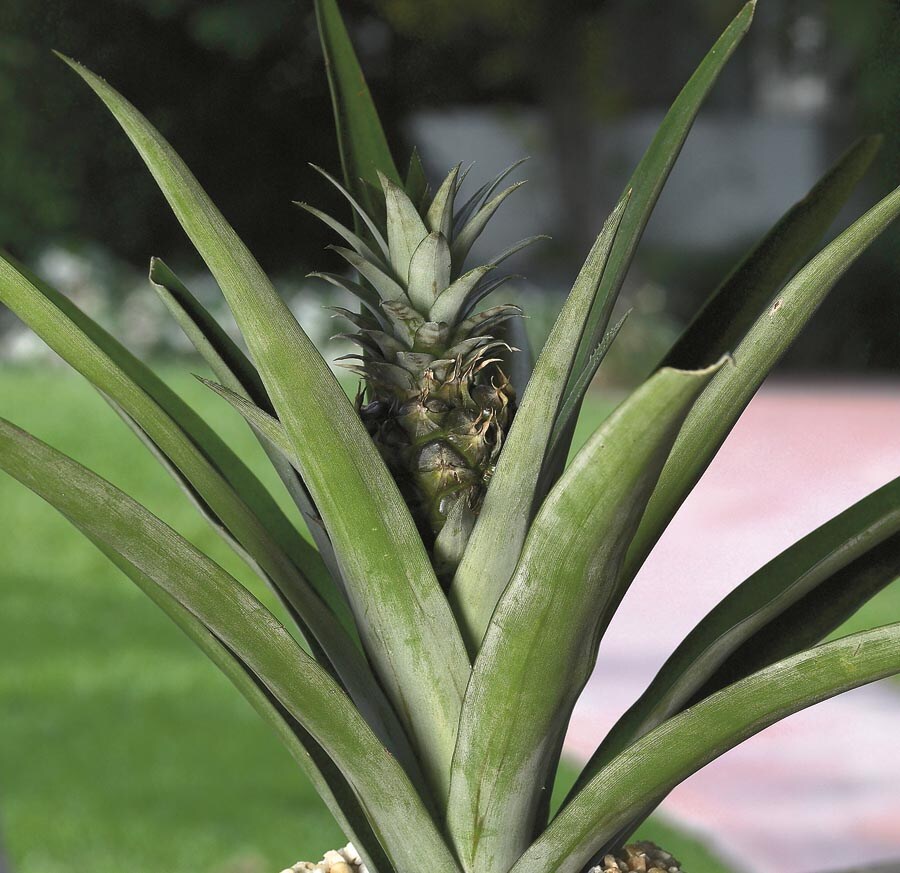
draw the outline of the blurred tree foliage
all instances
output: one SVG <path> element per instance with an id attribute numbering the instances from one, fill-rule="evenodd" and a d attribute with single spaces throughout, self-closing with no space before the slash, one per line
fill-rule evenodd
<path id="1" fill-rule="evenodd" d="M 568 245 L 581 251 L 590 245 L 594 228 L 590 197 L 597 175 L 605 171 L 588 160 L 587 144 L 598 122 L 646 105 L 668 106 L 677 88 L 735 12 L 735 4 L 704 0 L 665 5 L 647 0 L 485 0 L 375 0 L 375 5 L 405 43 L 399 63 L 417 89 L 414 102 L 429 106 L 505 101 L 539 107 L 546 124 L 549 151 L 555 162 L 556 184 L 567 207 L 562 234 Z M 652 47 L 653 62 L 649 64 L 641 45 Z M 435 76 L 412 75 L 416 71 L 436 70 Z M 455 71 L 456 75 L 440 75 L 442 70 Z M 678 41 L 669 38 L 677 27 Z"/>
<path id="2" fill-rule="evenodd" d="M 24 256 L 52 240 L 96 240 L 140 266 L 150 253 L 177 258 L 188 249 L 127 142 L 91 96 L 48 52 L 53 47 L 76 57 L 111 80 L 145 112 L 172 141 L 267 267 L 279 271 L 317 261 L 329 235 L 289 203 L 302 197 L 339 212 L 343 207 L 305 162 L 337 168 L 327 89 L 310 0 L 0 0 L 0 227 L 0 242 Z M 664 107 L 740 3 L 717 0 L 415 0 L 342 0 L 341 4 L 397 152 L 404 161 L 408 146 L 400 136 L 402 117 L 413 110 L 463 104 L 524 105 L 540 109 L 547 123 L 558 184 L 567 207 L 565 245 L 584 248 L 593 228 L 583 217 L 593 182 L 604 169 L 587 160 L 586 141 L 598 124 L 641 107 Z M 809 15 L 825 23 L 827 38 L 819 52 L 834 94 L 828 113 L 849 130 L 883 130 L 887 135 L 877 191 L 896 184 L 900 176 L 900 20 L 897 0 L 787 0 L 767 6 L 768 23 L 757 27 L 715 91 L 711 105 L 749 111 L 758 103 L 761 53 L 753 47 L 776 31 L 790 39 L 796 20 Z M 792 359 L 798 364 L 810 361 L 896 366 L 900 231 L 884 241 L 873 254 L 880 266 L 869 270 L 865 309 L 852 314 L 862 346 L 836 362 L 832 349 L 847 346 L 827 330 L 847 330 L 848 312 L 818 319 L 815 345 L 802 344 Z"/>
<path id="3" fill-rule="evenodd" d="M 857 127 L 869 131 L 881 131 L 885 136 L 883 153 L 872 174 L 871 191 L 884 192 L 900 184 L 900 4 L 895 0 L 826 0 L 831 35 L 841 59 L 837 83 L 841 100 L 838 109 L 855 117 Z M 786 361 L 795 368 L 867 369 L 900 372 L 900 228 L 895 224 L 868 254 L 864 272 L 856 270 L 857 279 L 850 293 L 827 299 L 814 326 L 815 334 L 804 339 Z"/>
<path id="4" fill-rule="evenodd" d="M 48 240 L 77 237 L 98 241 L 138 264 L 151 254 L 181 253 L 187 250 L 152 181 L 115 124 L 49 50 L 53 47 L 77 58 L 110 79 L 169 137 L 232 221 L 270 267 L 284 268 L 325 243 L 326 235 L 291 205 L 291 200 L 307 196 L 336 208 L 331 190 L 307 167 L 307 160 L 336 168 L 328 93 L 310 4 L 277 0 L 0 0 L 0 177 L 0 241 L 25 253 Z"/>

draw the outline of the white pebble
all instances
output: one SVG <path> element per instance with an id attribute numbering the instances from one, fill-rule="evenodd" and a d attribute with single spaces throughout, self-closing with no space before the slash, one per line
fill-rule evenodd
<path id="1" fill-rule="evenodd" d="M 362 863 L 362 859 L 352 843 L 348 843 L 341 851 L 345 859 L 352 864 L 359 865 Z"/>

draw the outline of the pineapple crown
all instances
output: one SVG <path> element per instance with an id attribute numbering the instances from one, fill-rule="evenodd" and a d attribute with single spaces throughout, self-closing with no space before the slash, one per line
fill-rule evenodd
<path id="1" fill-rule="evenodd" d="M 464 271 L 464 263 L 472 247 L 497 209 L 523 182 L 515 183 L 496 193 L 502 182 L 523 162 L 518 160 L 457 207 L 458 195 L 467 174 L 460 165 L 453 167 L 431 198 L 422 172 L 411 171 L 421 166 L 415 153 L 406 190 L 380 172 L 381 191 L 369 186 L 374 207 L 367 211 L 335 177 L 318 167 L 314 167 L 349 201 L 365 238 L 308 203 L 297 203 L 337 232 L 350 246 L 331 246 L 360 276 L 360 282 L 332 272 L 310 273 L 358 297 L 364 307 L 361 315 L 338 307 L 335 312 L 355 325 L 357 333 L 338 335 L 359 345 L 365 354 L 346 355 L 338 360 L 347 368 L 364 376 L 372 387 L 411 397 L 422 390 L 414 376 L 428 365 L 439 383 L 456 380 L 464 373 L 474 373 L 500 360 L 491 354 L 511 347 L 494 336 L 499 324 L 522 314 L 518 306 L 505 304 L 474 312 L 479 303 L 513 276 L 494 278 L 490 275 L 503 261 L 544 236 L 533 236 L 512 245 L 486 264 Z"/>
<path id="2" fill-rule="evenodd" d="M 442 581 L 449 584 L 477 517 L 515 409 L 515 392 L 501 366 L 505 355 L 515 351 L 498 332 L 510 318 L 521 316 L 519 307 L 507 304 L 476 311 L 478 304 L 510 277 L 495 279 L 490 275 L 505 259 L 541 237 L 524 239 L 483 265 L 466 270 L 463 264 L 472 246 L 498 208 L 522 183 L 513 184 L 496 194 L 503 180 L 522 163 L 516 162 L 457 207 L 457 198 L 466 175 L 460 164 L 452 168 L 431 198 L 415 152 L 406 189 L 379 172 L 380 188 L 363 188 L 368 210 L 326 171 L 316 168 L 351 202 L 362 236 L 308 204 L 299 204 L 339 233 L 350 246 L 331 246 L 359 274 L 360 282 L 332 273 L 312 273 L 357 296 L 363 304 L 360 314 L 337 308 L 336 314 L 354 324 L 357 332 L 337 335 L 358 345 L 362 351 L 338 358 L 340 364 L 363 378 L 356 407 L 410 508 Z"/>

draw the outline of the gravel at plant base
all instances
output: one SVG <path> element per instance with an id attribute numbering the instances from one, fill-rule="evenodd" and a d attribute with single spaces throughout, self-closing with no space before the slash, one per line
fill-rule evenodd
<path id="1" fill-rule="evenodd" d="M 289 868 L 284 869 L 281 873 L 368 873 L 368 869 L 363 862 L 359 854 L 352 843 L 348 843 L 344 848 L 326 852 L 322 860 L 318 862 L 298 862 Z"/>
<path id="2" fill-rule="evenodd" d="M 608 854 L 602 859 L 601 864 L 591 868 L 589 873 L 682 873 L 680 863 L 669 853 L 649 841 L 640 841 L 624 847 L 621 855 Z M 322 860 L 318 862 L 298 862 L 280 873 L 369 873 L 352 843 L 348 843 L 343 849 L 326 852 Z"/>
<path id="3" fill-rule="evenodd" d="M 769 559 L 827 519 L 900 474 L 900 383 L 873 383 L 829 385 L 780 383 L 762 388 L 642 570 L 603 642 L 597 667 L 576 710 L 566 744 L 570 756 L 584 760 L 691 627 L 725 594 Z M 900 690 L 886 681 L 840 696 L 786 719 L 715 761 L 673 791 L 660 809 L 672 820 L 697 834 L 740 870 L 770 873 L 819 873 L 900 859 Z"/>
<path id="4" fill-rule="evenodd" d="M 680 863 L 669 853 L 649 841 L 640 841 L 625 846 L 621 855 L 607 854 L 602 860 L 601 864 L 590 869 L 588 873 L 682 873 Z"/>

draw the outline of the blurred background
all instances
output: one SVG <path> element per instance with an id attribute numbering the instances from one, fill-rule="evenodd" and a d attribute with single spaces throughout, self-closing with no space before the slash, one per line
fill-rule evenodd
<path id="1" fill-rule="evenodd" d="M 145 280 L 150 255 L 164 256 L 208 306 L 230 324 L 218 295 L 131 146 L 92 94 L 49 51 L 58 48 L 109 78 L 170 140 L 271 275 L 327 358 L 340 355 L 324 305 L 336 302 L 307 272 L 339 269 L 328 231 L 290 202 L 301 198 L 339 216 L 345 207 L 307 163 L 339 171 L 327 84 L 310 1 L 290 0 L 0 0 L 0 242 L 161 370 L 259 465 L 251 437 L 186 374 L 203 371 Z M 206 664 L 95 554 L 34 498 L 2 479 L 0 499 L 0 873 L 148 870 L 262 873 L 337 845 L 340 836 L 265 730 Z M 477 184 L 523 155 L 531 158 L 515 175 L 530 182 L 507 203 L 475 254 L 488 255 L 522 236 L 547 232 L 553 239 L 518 256 L 508 296 L 526 307 L 535 344 L 546 334 L 588 248 L 667 108 L 700 59 L 740 6 L 731 0 L 342 0 L 341 5 L 399 163 L 417 146 L 434 182 L 458 161 L 475 162 L 470 177 Z M 884 148 L 833 233 L 900 181 L 900 9 L 894 0 L 761 0 L 752 31 L 724 72 L 695 127 L 649 226 L 621 300 L 634 312 L 604 365 L 589 417 L 600 418 L 621 391 L 642 379 L 739 256 L 862 134 L 883 132 Z M 765 560 L 792 518 L 798 536 L 897 473 L 900 348 L 900 226 L 888 231 L 847 274 L 777 370 L 781 381 L 744 432 L 743 483 L 773 471 L 766 452 L 802 458 L 814 442 L 822 451 L 816 465 L 779 471 L 779 490 L 757 494 L 747 516 L 768 518 L 775 532 L 738 526 L 716 584 L 726 589 Z M 133 493 L 243 578 L 247 578 L 95 396 L 5 310 L 0 309 L 0 412 L 95 468 Z M 655 825 L 694 862 L 693 873 L 730 869 L 825 870 L 813 853 L 825 829 L 809 822 L 797 852 L 810 863 L 788 862 L 783 844 L 762 868 L 724 847 L 718 862 L 707 853 L 717 837 L 672 837 L 663 818 Z M 695 520 L 709 536 L 738 483 L 734 477 L 692 497 Z M 900 813 L 872 831 L 870 815 L 852 839 L 875 841 L 879 859 L 900 852 Z M 654 598 L 661 617 L 678 604 L 683 632 L 713 601 Z M 859 619 L 860 625 L 900 619 L 900 595 L 888 591 Z M 828 492 L 822 478 L 855 463 L 857 475 Z M 862 855 L 858 845 L 850 855 L 830 848 L 831 868 Z M 737 559 L 742 540 L 767 541 Z M 682 544 L 695 542 L 698 528 L 684 529 Z"/>
<path id="2" fill-rule="evenodd" d="M 189 273 L 198 271 L 184 237 L 130 146 L 90 93 L 49 53 L 52 47 L 78 58 L 110 80 L 143 110 L 175 145 L 251 248 L 314 322 L 319 287 L 302 278 L 312 268 L 338 269 L 327 230 L 290 203 L 301 198 L 341 215 L 345 207 L 307 162 L 338 170 L 328 93 L 310 3 L 284 0 L 0 0 L 0 241 L 19 256 L 120 323 L 128 339 L 151 353 L 185 349 L 172 328 L 155 320 L 162 310 L 145 292 L 144 271 L 152 254 Z M 400 164 L 416 144 L 436 180 L 458 161 L 476 161 L 471 178 L 484 179 L 518 157 L 532 157 L 518 175 L 532 181 L 507 207 L 480 251 L 532 233 L 549 233 L 553 240 L 520 257 L 515 269 L 528 277 L 519 290 L 536 291 L 552 312 L 670 101 L 737 8 L 736 2 L 621 0 L 348 0 L 343 7 Z M 630 382 L 668 342 L 735 260 L 861 134 L 879 131 L 887 136 L 882 154 L 846 219 L 900 178 L 900 14 L 893 0 L 781 0 L 761 4 L 752 32 L 714 90 L 652 219 L 625 297 L 635 316 L 606 375 Z M 786 360 L 786 371 L 886 374 L 900 369 L 897 334 L 900 323 L 900 230 L 894 229 L 854 269 Z M 32 352 L 15 333 L 3 346 L 5 356 Z"/>

